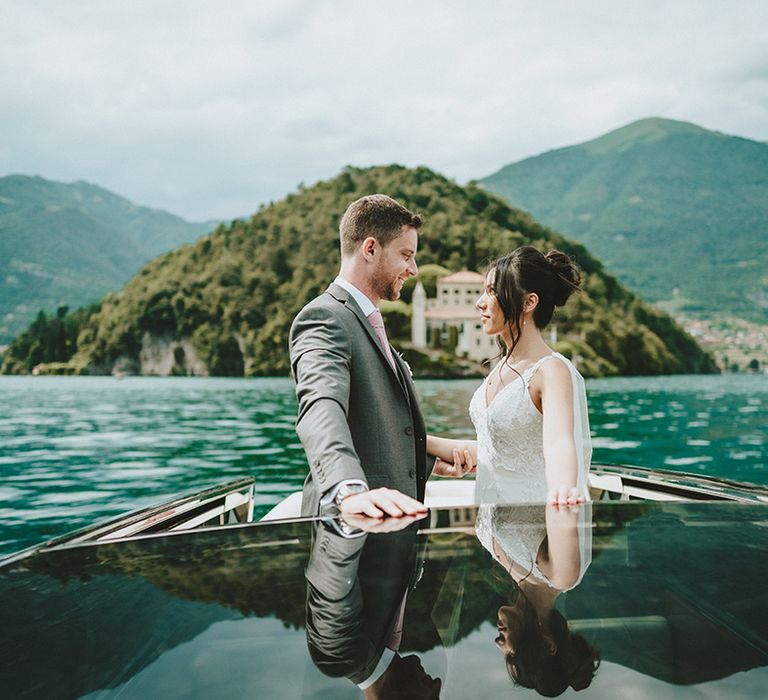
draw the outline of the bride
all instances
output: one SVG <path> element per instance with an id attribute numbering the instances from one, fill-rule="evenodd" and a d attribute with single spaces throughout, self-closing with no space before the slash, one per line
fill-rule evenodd
<path id="1" fill-rule="evenodd" d="M 437 458 L 433 473 L 442 476 L 460 476 L 476 470 L 475 503 L 543 502 L 562 504 L 578 504 L 589 500 L 587 478 L 591 457 L 591 448 L 584 381 L 572 363 L 562 355 L 552 351 L 542 338 L 541 332 L 551 320 L 555 307 L 563 306 L 572 293 L 580 289 L 581 275 L 568 255 L 556 250 L 543 254 L 531 246 L 524 246 L 492 262 L 486 277 L 484 292 L 476 303 L 485 333 L 496 337 L 501 349 L 501 358 L 472 397 L 469 410 L 477 435 L 477 441 L 455 440 L 430 435 L 427 439 L 427 451 Z"/>

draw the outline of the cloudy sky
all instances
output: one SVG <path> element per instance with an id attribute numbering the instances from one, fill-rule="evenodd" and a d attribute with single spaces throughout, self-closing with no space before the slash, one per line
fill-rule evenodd
<path id="1" fill-rule="evenodd" d="M 518 0 L 232 0 L 225 2 L 146 0 L 0 0 L 0 174 L 25 173 L 63 181 L 88 180 L 145 205 L 166 209 L 192 220 L 229 219 L 254 212 L 260 203 L 280 198 L 300 184 L 334 176 L 346 164 L 361 166 L 386 163 L 425 164 L 461 182 L 490 174 L 505 164 L 555 148 L 588 140 L 639 118 L 657 116 L 691 121 L 710 129 L 768 141 L 768 4 L 762 0 L 594 0 L 535 2 Z"/>

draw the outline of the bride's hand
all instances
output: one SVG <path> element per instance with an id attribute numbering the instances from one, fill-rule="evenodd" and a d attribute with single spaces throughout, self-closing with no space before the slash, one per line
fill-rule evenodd
<path id="1" fill-rule="evenodd" d="M 577 487 L 572 487 L 562 486 L 558 488 L 550 490 L 547 496 L 547 503 L 550 505 L 579 505 L 585 503 L 585 499 L 583 495 Z"/>
<path id="2" fill-rule="evenodd" d="M 476 464 L 471 452 L 469 449 L 464 449 L 454 448 L 452 451 L 454 463 L 447 462 L 440 458 L 436 459 L 432 474 L 444 477 L 449 477 L 460 478 L 469 473 L 476 472 Z"/>

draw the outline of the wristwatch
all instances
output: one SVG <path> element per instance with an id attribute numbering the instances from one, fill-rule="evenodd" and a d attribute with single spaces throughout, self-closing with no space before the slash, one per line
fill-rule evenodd
<path id="1" fill-rule="evenodd" d="M 335 495 L 334 500 L 335 505 L 340 508 L 342 501 L 349 496 L 364 492 L 368 490 L 368 488 L 365 484 L 353 482 L 354 483 L 343 483 L 338 489 Z"/>

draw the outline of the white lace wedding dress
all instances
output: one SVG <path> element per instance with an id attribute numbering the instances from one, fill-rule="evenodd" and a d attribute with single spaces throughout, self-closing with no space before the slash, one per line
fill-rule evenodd
<path id="1" fill-rule="evenodd" d="M 479 508 L 475 524 L 476 534 L 482 545 L 495 559 L 499 560 L 497 548 L 503 551 L 509 561 L 516 563 L 520 570 L 552 587 L 553 585 L 539 567 L 539 554 L 542 543 L 547 536 L 545 505 L 518 505 L 510 508 L 502 505 L 485 504 Z M 580 507 L 577 521 L 573 526 L 578 534 L 579 574 L 576 581 L 565 590 L 575 588 L 581 581 L 592 560 L 592 516 L 591 503 Z M 528 577 L 523 575 L 516 580 Z"/>
<path id="2" fill-rule="evenodd" d="M 545 361 L 563 361 L 571 373 L 574 417 L 573 433 L 578 462 L 577 486 L 588 500 L 587 477 L 591 461 L 591 446 L 584 380 L 570 361 L 559 353 L 553 353 L 542 358 L 500 390 L 486 407 L 486 379 L 476 391 L 470 403 L 469 412 L 477 433 L 477 471 L 475 493 L 475 503 L 540 503 L 546 500 L 547 491 L 543 447 L 543 418 L 531 399 L 529 385 L 532 377 Z"/>

